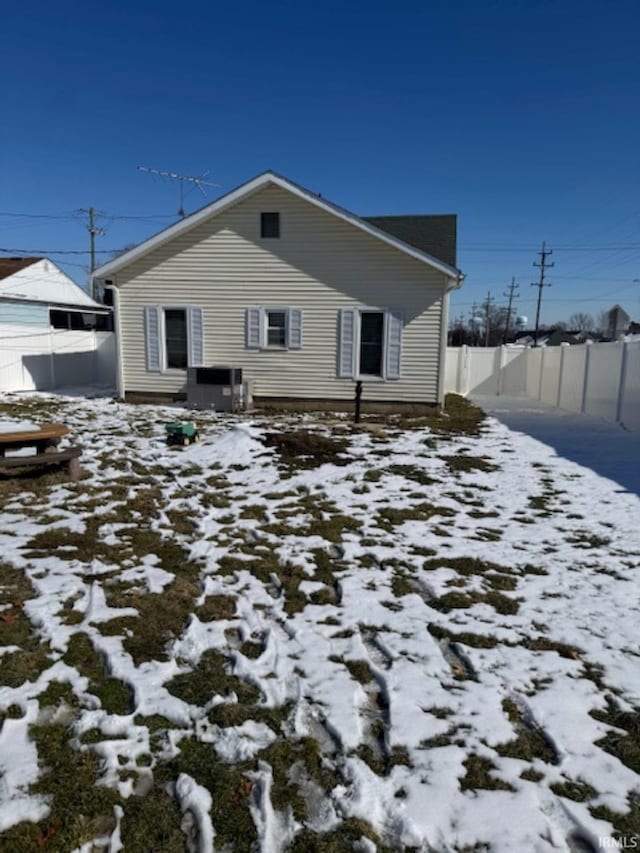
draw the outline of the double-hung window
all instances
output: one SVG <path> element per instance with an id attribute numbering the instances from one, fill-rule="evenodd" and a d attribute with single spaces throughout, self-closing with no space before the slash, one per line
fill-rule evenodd
<path id="1" fill-rule="evenodd" d="M 203 321 L 203 311 L 200 307 L 151 305 L 144 308 L 144 316 L 146 357 L 147 370 L 157 372 L 184 370 L 188 367 L 202 365 L 204 356 Z"/>
<path id="2" fill-rule="evenodd" d="M 278 347 L 285 348 L 287 344 L 287 312 L 284 310 L 273 310 L 265 309 L 266 336 L 266 343 L 267 347 Z"/>
<path id="3" fill-rule="evenodd" d="M 363 308 L 340 309 L 338 327 L 338 377 L 354 379 L 375 379 L 394 380 L 400 378 L 403 319 L 401 312 L 389 309 Z"/>
<path id="4" fill-rule="evenodd" d="M 245 328 L 246 332 L 246 348 L 250 350 L 275 350 L 280 349 L 291 350 L 302 349 L 302 312 L 299 308 L 265 307 L 246 308 Z"/>
<path id="5" fill-rule="evenodd" d="M 384 312 L 376 311 L 362 311 L 360 315 L 359 367 L 358 374 L 364 376 L 383 376 L 384 332 Z"/>
<path id="6" fill-rule="evenodd" d="M 188 361 L 187 311 L 183 308 L 163 308 L 164 322 L 165 364 L 167 369 L 186 369 Z"/>

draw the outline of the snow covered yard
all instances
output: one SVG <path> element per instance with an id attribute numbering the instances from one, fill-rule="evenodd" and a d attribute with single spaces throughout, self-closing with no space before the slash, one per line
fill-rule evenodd
<path id="1" fill-rule="evenodd" d="M 5 395 L 0 403 L 0 420 L 63 421 L 85 449 L 82 462 L 88 477 L 71 484 L 58 475 L 0 482 L 0 850 L 110 851 L 255 850 L 589 851 L 640 838 L 639 499 L 524 434 L 517 434 L 459 400 L 448 419 L 367 419 L 361 430 L 331 415 L 235 418 L 198 415 L 202 442 L 185 449 L 166 448 L 163 423 L 187 411 L 42 395 Z"/>

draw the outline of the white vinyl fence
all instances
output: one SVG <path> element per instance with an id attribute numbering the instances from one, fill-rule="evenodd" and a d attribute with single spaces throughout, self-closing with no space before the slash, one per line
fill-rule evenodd
<path id="1" fill-rule="evenodd" d="M 111 332 L 75 331 L 48 329 L 40 327 L 2 324 L 0 328 L 0 391 L 49 390 L 72 386 L 88 386 L 107 389 L 115 387 L 115 335 Z"/>
<path id="2" fill-rule="evenodd" d="M 628 429 L 640 429 L 640 341 L 611 343 L 597 343 L 569 346 L 531 348 L 501 347 L 492 348 L 448 347 L 445 369 L 445 391 L 463 394 L 524 396 L 565 410 L 582 413 L 621 423 Z"/>

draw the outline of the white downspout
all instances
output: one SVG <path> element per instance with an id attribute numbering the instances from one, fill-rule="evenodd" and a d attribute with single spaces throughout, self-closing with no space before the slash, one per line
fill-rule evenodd
<path id="1" fill-rule="evenodd" d="M 445 288 L 443 293 L 441 307 L 441 333 L 438 384 L 437 402 L 438 406 L 442 408 L 444 404 L 445 393 L 444 392 L 447 351 L 448 333 L 449 301 L 449 290 Z"/>
<path id="2" fill-rule="evenodd" d="M 124 371 L 122 353 L 122 341 L 120 325 L 120 296 L 118 287 L 112 284 L 110 285 L 105 285 L 105 290 L 111 290 L 113 297 L 113 310 L 114 330 L 116 346 L 116 386 L 118 398 L 123 399 L 125 394 Z"/>

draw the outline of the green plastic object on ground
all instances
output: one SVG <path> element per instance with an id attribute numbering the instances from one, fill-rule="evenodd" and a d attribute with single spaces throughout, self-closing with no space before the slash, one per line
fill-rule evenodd
<path id="1" fill-rule="evenodd" d="M 167 443 L 171 445 L 179 444 L 183 446 L 187 446 L 191 444 L 199 442 L 199 435 L 198 430 L 193 422 L 173 422 L 165 424 L 165 429 L 167 433 Z"/>

